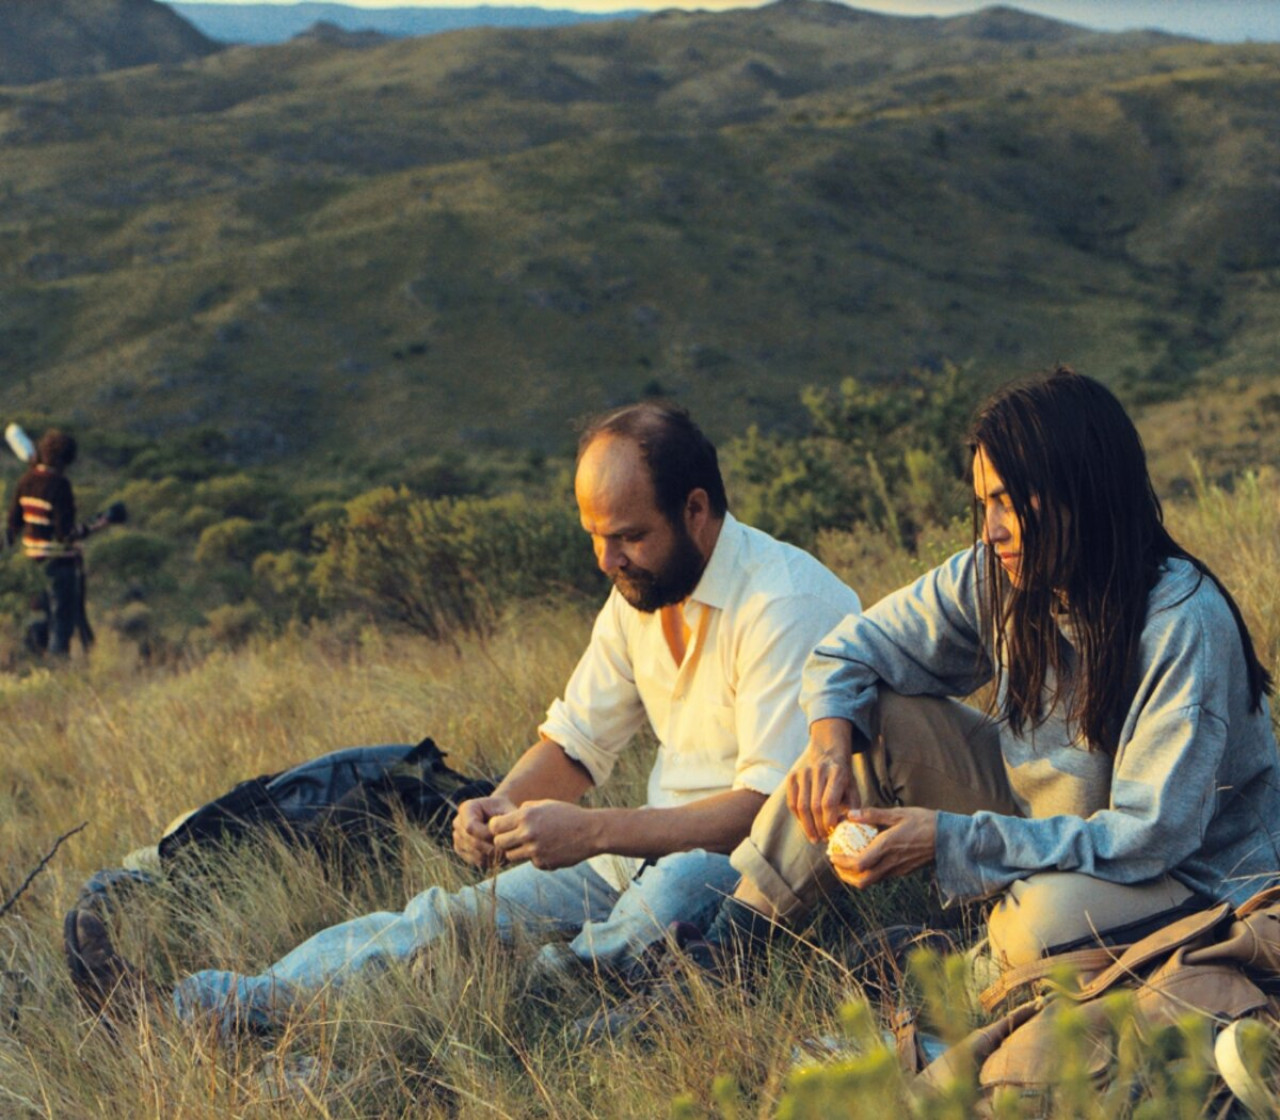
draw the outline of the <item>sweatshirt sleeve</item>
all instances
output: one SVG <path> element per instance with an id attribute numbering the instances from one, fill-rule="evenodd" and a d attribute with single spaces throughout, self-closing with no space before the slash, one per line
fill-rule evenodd
<path id="1" fill-rule="evenodd" d="M 1127 885 L 1168 873 L 1202 847 L 1220 795 L 1218 779 L 1229 737 L 1227 689 L 1243 664 L 1239 639 L 1235 626 L 1218 594 L 1207 585 L 1182 606 L 1154 613 L 1144 630 L 1138 686 L 1118 742 L 1108 806 L 1088 817 L 1065 815 L 1028 819 L 982 812 L 969 816 L 939 813 L 937 840 L 937 872 L 945 903 L 988 896 L 1029 874 L 1049 870 L 1081 872 L 1106 881 Z"/>
<path id="2" fill-rule="evenodd" d="M 865 735 L 870 733 L 869 716 L 880 681 L 899 694 L 963 698 L 992 679 L 991 659 L 980 638 L 981 626 L 977 595 L 983 560 L 981 546 L 959 553 L 912 584 L 886 597 L 863 613 L 846 618 L 816 648 L 806 664 L 801 701 L 809 723 L 832 717 L 850 720 Z"/>

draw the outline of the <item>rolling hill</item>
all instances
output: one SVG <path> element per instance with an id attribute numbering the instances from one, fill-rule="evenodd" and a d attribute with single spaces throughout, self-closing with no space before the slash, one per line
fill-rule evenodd
<path id="1" fill-rule="evenodd" d="M 1280 315 L 1279 46 L 1203 44 L 1149 33 L 1099 34 L 1003 8 L 955 19 L 899 19 L 808 0 L 783 0 L 766 8 L 720 14 L 678 13 L 544 30 L 469 30 L 351 50 L 324 40 L 226 50 L 197 61 L 0 91 L 0 411 L 161 438 L 192 429 L 216 429 L 236 462 L 405 463 L 437 451 L 538 453 L 565 447 L 574 415 L 656 391 L 688 403 L 716 434 L 802 423 L 801 387 L 899 376 L 912 366 L 971 361 L 994 379 L 1064 359 L 1113 382 L 1133 400 L 1173 396 L 1196 384 L 1255 379 L 1270 367 Z"/>
<path id="2" fill-rule="evenodd" d="M 209 55 L 219 46 L 158 0 L 0 0 L 0 85 L 19 85 L 41 82 L 55 78 L 85 76 L 123 68 L 155 63 L 176 63 Z"/>

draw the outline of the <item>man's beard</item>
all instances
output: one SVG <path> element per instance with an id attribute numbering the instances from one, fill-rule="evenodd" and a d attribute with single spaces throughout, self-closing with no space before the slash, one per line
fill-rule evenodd
<path id="1" fill-rule="evenodd" d="M 611 578 L 614 585 L 625 600 L 635 609 L 647 613 L 681 602 L 694 590 L 705 567 L 705 561 L 687 530 L 681 525 L 677 529 L 675 546 L 671 556 L 661 570 L 654 572 L 633 567 L 617 571 Z"/>

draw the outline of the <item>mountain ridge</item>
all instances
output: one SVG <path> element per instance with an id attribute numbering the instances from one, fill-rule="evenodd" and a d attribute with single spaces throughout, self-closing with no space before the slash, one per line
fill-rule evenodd
<path id="1" fill-rule="evenodd" d="M 812 0 L 720 15 L 681 12 L 547 30 L 472 29 L 351 50 L 316 41 L 222 51 L 200 62 L 6 92 L 0 100 L 0 168 L 10 192 L 0 223 L 0 286 L 9 374 L 0 384 L 0 408 L 159 438 L 199 428 L 220 431 L 235 461 L 404 462 L 442 452 L 536 454 L 564 447 L 573 416 L 658 391 L 707 415 L 716 434 L 803 424 L 802 388 L 899 377 L 914 367 L 973 361 L 992 380 L 1067 359 L 1119 386 L 1132 400 L 1178 392 L 1202 377 L 1252 376 L 1280 318 L 1270 276 L 1280 265 L 1280 208 L 1270 187 L 1278 113 L 1277 48 L 1212 46 L 1160 36 L 1049 30 L 1037 41 L 958 35 L 946 21 L 867 18 Z"/>
<path id="2" fill-rule="evenodd" d="M 88 76 L 128 67 L 158 63 L 174 64 L 209 55 L 219 47 L 166 5 L 153 0 L 40 0 L 38 5 L 26 0 L 0 0 L 0 85 L 27 85 L 58 78 Z"/>
<path id="3" fill-rule="evenodd" d="M 289 5 L 188 3 L 179 0 L 169 6 L 211 38 L 224 42 L 259 45 L 282 42 L 307 32 L 319 22 L 351 32 L 375 32 L 396 37 L 434 34 L 470 27 L 539 28 L 635 17 L 640 12 L 622 12 L 603 14 L 527 6 L 478 5 L 467 7 L 423 8 L 357 8 L 346 4 L 305 1 Z"/>

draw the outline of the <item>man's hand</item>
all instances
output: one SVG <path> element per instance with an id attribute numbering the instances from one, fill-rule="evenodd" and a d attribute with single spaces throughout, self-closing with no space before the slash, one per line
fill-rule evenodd
<path id="1" fill-rule="evenodd" d="M 881 829 L 880 833 L 855 855 L 833 857 L 832 864 L 839 878 L 847 884 L 862 889 L 885 879 L 905 875 L 933 861 L 936 857 L 937 812 L 933 809 L 913 808 L 865 808 L 849 812 L 848 818 Z"/>
<path id="2" fill-rule="evenodd" d="M 491 824 L 493 817 L 512 812 L 516 808 L 510 799 L 500 794 L 464 801 L 459 807 L 453 823 L 453 842 L 455 851 L 465 862 L 481 868 L 490 868 L 501 862 L 502 856 L 493 843 Z"/>
<path id="3" fill-rule="evenodd" d="M 811 725 L 809 743 L 786 777 L 785 786 L 787 804 L 807 838 L 814 843 L 824 843 L 835 825 L 844 818 L 849 808 L 849 793 L 852 787 L 852 726 L 847 720 L 825 719 Z"/>
<path id="4" fill-rule="evenodd" d="M 490 820 L 494 845 L 505 860 L 512 863 L 528 860 L 539 870 L 551 870 L 574 865 L 603 851 L 599 826 L 602 816 L 598 812 L 558 800 L 527 801 L 518 808 Z"/>

